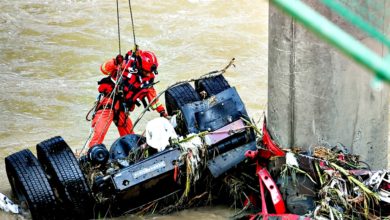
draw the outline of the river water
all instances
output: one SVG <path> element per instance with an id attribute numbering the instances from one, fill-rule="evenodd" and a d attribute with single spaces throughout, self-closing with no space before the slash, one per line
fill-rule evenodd
<path id="1" fill-rule="evenodd" d="M 85 115 L 92 106 L 97 94 L 97 81 L 103 76 L 99 70 L 99 65 L 106 60 L 118 54 L 118 39 L 116 17 L 116 4 L 114 0 L 107 1 L 89 0 L 14 0 L 12 1 L 0 1 L 0 69 L 2 80 L 0 80 L 0 155 L 1 161 L 8 155 L 24 148 L 29 148 L 34 152 L 35 145 L 41 141 L 57 135 L 61 135 L 74 150 L 81 148 L 88 136 L 90 123 L 85 121 Z M 132 6 L 135 25 L 136 40 L 141 49 L 154 51 L 160 61 L 157 90 L 162 90 L 175 81 L 189 79 L 225 67 L 232 57 L 236 58 L 235 67 L 228 70 L 225 76 L 232 86 L 236 87 L 247 107 L 249 114 L 258 119 L 266 108 L 267 92 L 268 0 L 252 0 L 229 1 L 221 0 L 182 0 L 150 1 L 132 0 Z M 190 218 L 225 219 L 235 211 L 220 207 L 186 211 L 166 217 L 153 218 Z M 121 0 L 120 5 L 121 42 L 122 52 L 129 50 L 133 44 L 130 15 L 127 1 Z M 0 162 L 0 192 L 10 195 L 10 188 L 6 175 L 3 162 Z M 146 121 L 158 116 L 156 112 L 147 113 L 135 131 L 142 132 Z M 119 136 L 113 125 L 104 142 L 108 146 Z M 14 219 L 17 217 L 0 212 L 0 219 Z M 136 118 L 141 111 L 132 112 L 132 117 Z"/>

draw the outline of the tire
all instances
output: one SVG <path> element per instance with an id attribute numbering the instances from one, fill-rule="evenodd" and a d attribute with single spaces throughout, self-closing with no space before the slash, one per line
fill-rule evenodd
<path id="1" fill-rule="evenodd" d="M 169 89 L 165 92 L 165 96 L 166 106 L 169 116 L 170 115 L 176 114 L 174 113 L 181 109 L 179 108 L 186 104 L 201 100 L 199 95 L 189 83 L 183 83 Z"/>
<path id="2" fill-rule="evenodd" d="M 50 185 L 45 173 L 37 158 L 32 154 L 30 150 L 26 149 L 5 157 L 5 163 L 7 175 L 14 195 L 15 195 L 17 202 L 22 204 L 22 206 L 27 205 L 32 215 L 32 219 L 37 220 L 46 219 L 48 220 L 53 219 L 57 219 L 56 212 L 57 214 L 57 204 L 55 198 L 54 192 Z"/>
<path id="3" fill-rule="evenodd" d="M 202 79 L 195 81 L 195 85 L 196 91 L 200 94 L 204 91 L 206 93 L 205 96 L 201 95 L 203 98 L 208 98 L 221 92 L 231 87 L 230 86 L 229 84 L 226 80 L 223 75 L 217 75 L 217 76 L 209 78 Z"/>
<path id="4" fill-rule="evenodd" d="M 85 219 L 92 217 L 93 211 L 93 197 L 89 186 L 83 173 L 82 172 L 77 160 L 74 155 L 71 149 L 61 137 L 57 136 L 39 143 L 36 147 L 39 160 L 42 164 L 50 178 L 50 182 L 57 191 L 59 195 L 59 199 L 63 204 L 66 211 L 65 215 L 69 216 L 70 218 Z"/>

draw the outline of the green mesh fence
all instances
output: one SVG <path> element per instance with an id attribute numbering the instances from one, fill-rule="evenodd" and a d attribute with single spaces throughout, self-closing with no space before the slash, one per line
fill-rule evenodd
<path id="1" fill-rule="evenodd" d="M 293 17 L 314 32 L 347 55 L 373 72 L 379 79 L 384 80 L 389 83 L 390 81 L 390 56 L 383 57 L 371 50 L 339 27 L 301 1 L 299 0 L 269 0 L 274 4 Z M 385 35 L 390 32 L 390 0 L 316 0 L 340 16 L 346 21 L 390 49 L 390 39 Z"/>
<path id="2" fill-rule="evenodd" d="M 390 13 L 386 11 L 386 0 L 321 0 L 322 3 L 335 12 L 341 16 L 346 20 L 379 41 L 385 45 L 390 49 L 390 40 L 387 38 L 385 33 L 388 32 L 389 24 L 385 25 L 385 21 L 388 21 L 388 17 Z"/>

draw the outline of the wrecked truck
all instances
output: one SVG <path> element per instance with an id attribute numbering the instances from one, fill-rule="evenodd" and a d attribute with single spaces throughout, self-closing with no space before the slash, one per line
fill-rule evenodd
<path id="1" fill-rule="evenodd" d="M 103 144 L 90 150 L 86 156 L 77 159 L 68 144 L 60 137 L 54 137 L 37 144 L 36 148 L 37 156 L 27 149 L 15 153 L 5 158 L 6 171 L 15 198 L 22 208 L 29 210 L 33 219 L 84 219 L 104 217 L 109 213 L 114 216 L 133 212 L 151 201 L 158 200 L 172 194 L 188 190 L 188 179 L 191 172 L 191 178 L 199 178 L 202 172 L 206 172 L 215 179 L 245 160 L 245 151 L 256 149 L 256 137 L 253 129 L 245 123 L 249 118 L 244 105 L 235 88 L 230 86 L 222 74 L 196 80 L 193 86 L 187 82 L 170 87 L 165 93 L 165 99 L 167 111 L 175 120 L 175 128 L 163 118 L 158 118 L 161 122 L 156 126 L 152 125 L 152 131 L 146 131 L 145 136 L 134 134 L 118 138 L 108 150 Z M 170 131 L 170 136 L 164 140 L 168 142 L 161 147 L 161 141 L 154 144 L 160 145 L 159 149 L 153 148 L 153 136 L 167 135 Z M 202 163 L 206 169 L 199 169 L 197 175 L 195 171 L 198 163 Z"/>

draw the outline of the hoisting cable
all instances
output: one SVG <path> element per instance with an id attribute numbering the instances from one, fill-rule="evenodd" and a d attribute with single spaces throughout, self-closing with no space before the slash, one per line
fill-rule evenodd
<path id="1" fill-rule="evenodd" d="M 210 78 L 215 76 L 224 74 L 229 67 L 232 66 L 234 67 L 235 65 L 234 64 L 235 58 L 232 58 L 232 59 L 223 69 L 219 70 L 212 71 L 203 75 L 199 76 L 201 77 L 175 82 L 177 83 L 172 84 L 162 91 L 152 100 L 149 103 L 145 108 L 140 114 L 136 120 L 133 124 L 133 127 L 131 131 L 134 131 L 134 129 L 143 116 L 152 104 L 153 103 L 163 94 L 168 90 L 173 87 L 180 84 L 190 82 L 196 81 L 197 80 Z"/>
<path id="2" fill-rule="evenodd" d="M 118 0 L 116 0 L 117 14 L 117 20 L 118 36 L 119 50 L 119 54 L 121 54 L 121 41 L 120 32 L 120 28 L 119 13 L 119 5 Z"/>
<path id="3" fill-rule="evenodd" d="M 129 4 L 129 9 L 131 18 L 132 26 L 133 38 L 134 44 L 134 48 L 135 48 L 137 47 L 135 33 L 134 21 L 133 16 L 131 4 L 131 0 L 128 0 Z"/>

